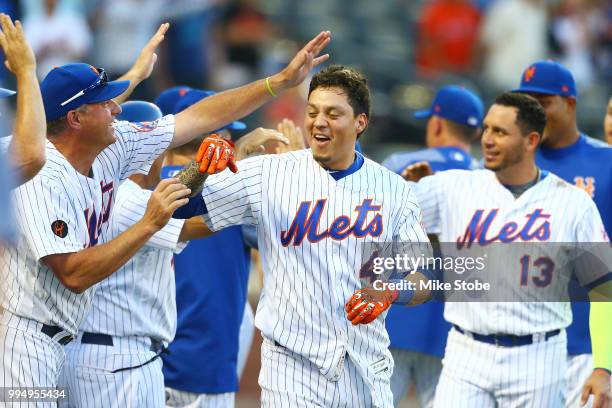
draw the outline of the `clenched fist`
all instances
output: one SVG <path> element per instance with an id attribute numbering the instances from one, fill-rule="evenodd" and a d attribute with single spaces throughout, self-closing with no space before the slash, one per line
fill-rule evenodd
<path id="1" fill-rule="evenodd" d="M 345 310 L 347 314 L 347 319 L 351 321 L 353 325 L 362 324 L 367 324 L 373 321 L 394 302 L 398 295 L 398 291 L 385 291 L 368 288 L 357 290 L 345 304 Z"/>

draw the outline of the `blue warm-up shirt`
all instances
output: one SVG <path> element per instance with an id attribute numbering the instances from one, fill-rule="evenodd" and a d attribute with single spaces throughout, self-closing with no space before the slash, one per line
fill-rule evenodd
<path id="1" fill-rule="evenodd" d="M 397 306 L 392 306 L 386 318 L 386 326 L 391 342 L 390 347 L 408 350 L 441 357 L 443 356 L 450 324 L 443 319 L 444 302 L 430 302 L 415 307 Z M 422 161 L 428 161 L 434 172 L 455 169 L 473 169 L 477 167 L 477 162 L 467 152 L 455 147 L 442 147 L 421 150 L 413 152 L 402 152 L 393 154 L 381 164 L 392 171 L 399 174 L 409 165 Z"/>
<path id="2" fill-rule="evenodd" d="M 536 160 L 538 166 L 555 174 L 570 183 L 586 190 L 592 197 L 599 211 L 608 235 L 612 232 L 612 146 L 583 134 L 582 133 L 576 143 L 567 147 L 554 149 L 542 147 L 537 151 Z M 592 353 L 589 329 L 589 304 L 587 300 L 586 290 L 579 288 L 576 281 L 570 289 L 575 295 L 582 291 L 579 295 L 586 301 L 572 303 L 573 321 L 567 330 L 568 344 L 568 354 L 573 355 Z"/>

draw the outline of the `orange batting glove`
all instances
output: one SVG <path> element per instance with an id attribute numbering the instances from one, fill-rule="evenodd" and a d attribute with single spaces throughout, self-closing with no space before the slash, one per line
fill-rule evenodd
<path id="1" fill-rule="evenodd" d="M 199 171 L 202 173 L 215 174 L 229 167 L 232 172 L 236 173 L 238 169 L 235 160 L 234 144 L 229 140 L 222 138 L 215 134 L 213 134 L 203 140 L 197 153 L 195 161 L 200 164 Z"/>
<path id="2" fill-rule="evenodd" d="M 368 288 L 358 290 L 354 293 L 345 305 L 345 310 L 347 314 L 347 319 L 351 321 L 353 325 L 362 324 L 367 324 L 373 321 L 393 303 L 398 296 L 398 291 L 385 290 L 385 291 Z"/>

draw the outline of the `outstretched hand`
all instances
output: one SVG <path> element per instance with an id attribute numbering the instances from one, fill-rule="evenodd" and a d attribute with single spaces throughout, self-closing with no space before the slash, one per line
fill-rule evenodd
<path id="1" fill-rule="evenodd" d="M 303 135 L 302 130 L 291 120 L 286 118 L 277 124 L 277 130 L 285 136 L 289 140 L 289 144 L 285 146 L 279 146 L 282 153 L 293 151 L 301 150 L 306 148 L 306 146 Z"/>
<path id="2" fill-rule="evenodd" d="M 237 160 L 241 160 L 254 153 L 265 151 L 265 146 L 269 144 L 282 145 L 288 145 L 289 141 L 283 134 L 278 131 L 271 129 L 266 129 L 260 127 L 241 137 L 236 143 L 236 156 Z"/>
<path id="3" fill-rule="evenodd" d="M 157 55 L 155 51 L 164 39 L 167 31 L 169 27 L 169 23 L 162 23 L 155 34 L 151 38 L 141 51 L 133 66 L 130 69 L 129 74 L 139 81 L 142 81 L 150 77 L 157 60 Z"/>
<path id="4" fill-rule="evenodd" d="M 296 86 L 303 82 L 312 69 L 330 58 L 328 54 L 319 55 L 324 48 L 328 45 L 331 40 L 331 35 L 330 31 L 322 31 L 310 41 L 299 51 L 288 65 L 278 74 L 283 87 L 288 88 Z"/>
<path id="5" fill-rule="evenodd" d="M 5 14 L 0 14 L 0 25 L 2 32 L 0 32 L 0 45 L 4 52 L 6 58 L 5 65 L 13 74 L 18 75 L 23 72 L 36 71 L 36 62 L 34 54 L 30 46 L 26 40 L 22 26 L 20 21 L 13 22 L 9 16 Z"/>

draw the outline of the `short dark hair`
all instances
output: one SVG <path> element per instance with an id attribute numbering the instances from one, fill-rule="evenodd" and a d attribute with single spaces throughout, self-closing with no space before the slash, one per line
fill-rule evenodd
<path id="1" fill-rule="evenodd" d="M 517 109 L 516 123 L 521 130 L 522 134 L 526 135 L 532 132 L 536 132 L 542 135 L 546 124 L 546 114 L 544 109 L 538 101 L 530 95 L 514 92 L 507 92 L 500 95 L 495 99 L 494 104 L 510 107 L 513 107 Z"/>
<path id="2" fill-rule="evenodd" d="M 359 72 L 351 68 L 340 65 L 331 65 L 313 76 L 309 88 L 308 97 L 316 88 L 327 88 L 336 87 L 342 89 L 347 95 L 348 102 L 356 115 L 363 113 L 369 118 L 370 116 L 370 93 L 366 78 Z"/>
<path id="3" fill-rule="evenodd" d="M 463 141 L 468 143 L 472 143 L 476 141 L 479 137 L 481 133 L 481 128 L 479 127 L 475 128 L 475 127 L 465 125 L 443 118 L 446 122 L 446 123 L 451 134 Z"/>
<path id="4" fill-rule="evenodd" d="M 68 125 L 66 116 L 63 116 L 59 118 L 49 122 L 47 122 L 47 134 L 51 136 L 55 136 L 63 132 L 67 129 Z"/>

